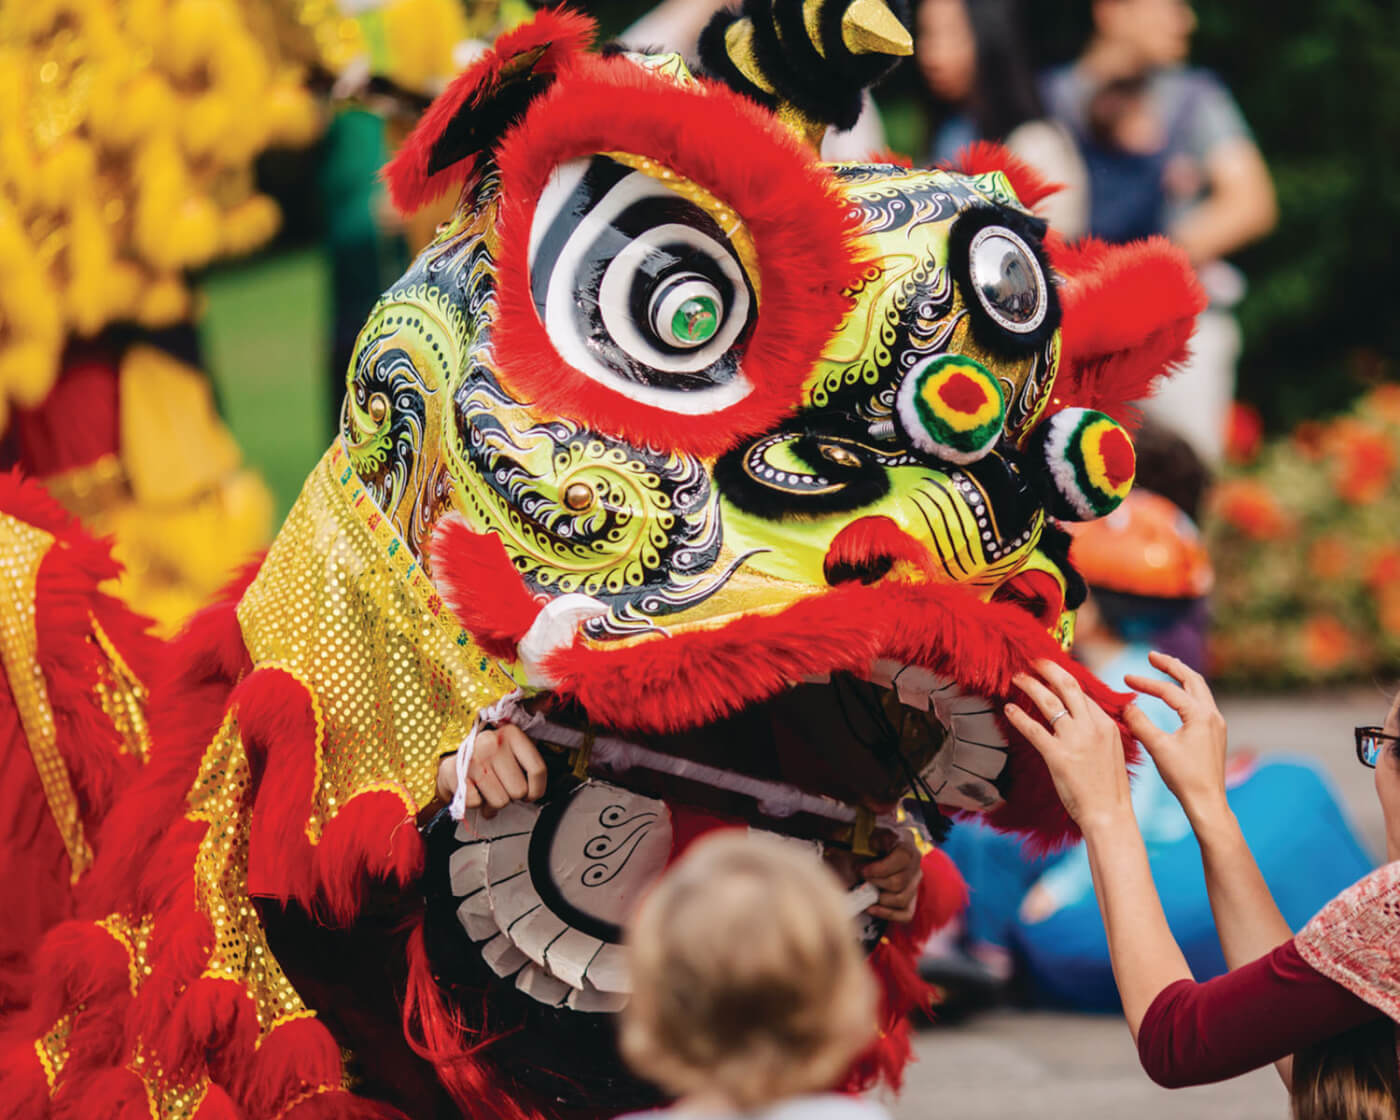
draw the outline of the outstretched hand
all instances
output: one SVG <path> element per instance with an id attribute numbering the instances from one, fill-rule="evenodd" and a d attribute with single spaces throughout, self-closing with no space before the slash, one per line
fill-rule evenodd
<path id="1" fill-rule="evenodd" d="M 1190 817 L 1225 803 L 1225 776 L 1227 745 L 1227 725 L 1204 678 L 1179 659 L 1155 651 L 1148 656 L 1153 666 L 1173 678 L 1175 682 L 1133 674 L 1125 677 L 1127 687 L 1158 698 L 1176 711 L 1182 726 L 1174 732 L 1163 731 L 1134 705 L 1125 712 L 1125 721 L 1150 754 L 1163 779 Z"/>
<path id="2" fill-rule="evenodd" d="M 1055 663 L 1044 659 L 1035 663 L 1036 675 L 1018 674 L 1014 679 L 1038 712 L 1040 720 L 1013 702 L 1005 705 L 1006 718 L 1045 759 L 1057 792 L 1067 812 L 1083 830 L 1092 823 L 1131 812 L 1131 795 L 1119 725 L 1091 698 L 1086 695 L 1073 675 Z"/>

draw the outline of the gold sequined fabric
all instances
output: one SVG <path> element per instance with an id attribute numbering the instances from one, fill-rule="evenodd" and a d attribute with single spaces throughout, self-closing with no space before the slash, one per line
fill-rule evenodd
<path id="1" fill-rule="evenodd" d="M 135 756 L 143 763 L 150 758 L 150 734 L 146 716 L 146 705 L 150 696 L 145 685 L 126 662 L 95 618 L 90 618 L 93 635 L 106 660 L 100 667 L 94 691 L 100 706 L 118 733 L 121 751 Z"/>
<path id="2" fill-rule="evenodd" d="M 39 567 L 55 541 L 51 535 L 10 516 L 0 514 L 0 657 L 48 806 L 69 855 L 74 882 L 91 863 L 92 853 L 84 833 L 78 803 L 68 770 L 57 744 L 57 730 L 44 676 L 38 660 L 35 595 Z"/>
<path id="3" fill-rule="evenodd" d="M 203 975 L 233 981 L 246 986 L 253 999 L 263 1035 L 285 1021 L 311 1015 L 269 950 L 259 917 L 247 890 L 248 816 L 250 809 L 250 778 L 246 754 L 233 717 L 227 718 L 206 752 L 196 783 L 188 796 L 189 818 L 208 824 L 197 855 L 195 875 L 198 902 L 214 927 L 215 945 Z"/>
<path id="4" fill-rule="evenodd" d="M 238 618 L 254 665 L 276 664 L 295 674 L 317 698 L 324 725 L 320 774 L 309 831 L 313 837 L 356 794 L 386 789 L 399 795 L 411 814 L 435 795 L 438 758 L 458 746 L 477 710 L 514 688 L 512 683 L 473 642 L 435 592 L 412 550 L 370 500 L 338 440 L 312 473 L 258 575 L 238 607 Z"/>

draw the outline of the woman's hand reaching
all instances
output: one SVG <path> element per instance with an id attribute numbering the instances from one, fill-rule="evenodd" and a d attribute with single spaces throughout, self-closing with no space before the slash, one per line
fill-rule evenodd
<path id="1" fill-rule="evenodd" d="M 1226 808 L 1225 779 L 1228 728 L 1203 677 L 1178 659 L 1156 651 L 1149 655 L 1152 665 L 1178 682 L 1130 674 L 1124 681 L 1133 690 L 1159 698 L 1175 711 L 1182 723 L 1175 732 L 1163 731 L 1135 706 L 1128 707 L 1124 721 L 1150 754 L 1165 782 L 1195 825 L 1202 817 Z"/>
<path id="2" fill-rule="evenodd" d="M 1014 702 L 1005 706 L 1006 719 L 1036 748 L 1045 760 L 1063 806 L 1084 832 L 1101 821 L 1116 821 L 1131 813 L 1131 795 L 1119 725 L 1083 690 L 1071 674 L 1050 660 L 1036 662 L 1037 676 L 1018 674 L 1015 680 L 1043 718 L 1037 719 Z"/>

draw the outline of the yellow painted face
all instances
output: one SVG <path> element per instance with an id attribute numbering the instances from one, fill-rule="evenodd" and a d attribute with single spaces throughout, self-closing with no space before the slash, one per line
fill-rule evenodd
<path id="1" fill-rule="evenodd" d="M 996 710 L 1015 673 L 1068 644 L 1077 582 L 1056 519 L 1111 505 L 1131 481 L 1131 446 L 1112 420 L 1052 401 L 1062 353 L 1059 283 L 1044 249 L 1045 225 L 1024 207 L 1003 171 L 968 174 L 859 163 L 820 165 L 775 121 L 690 79 L 677 59 L 622 58 L 569 70 L 496 147 L 476 155 L 453 217 L 369 318 L 350 372 L 341 439 L 358 481 L 477 642 L 527 695 L 545 693 L 598 726 L 653 735 L 708 729 L 834 679 L 892 693 L 921 716 L 877 764 L 868 735 L 828 743 L 819 790 L 841 798 L 894 797 L 916 777 L 939 802 L 960 809 L 1001 809 L 1009 788 L 1011 739 Z M 802 695 L 798 703 L 838 718 L 826 698 Z M 551 116 L 583 113 L 596 115 L 561 129 Z M 663 144 L 656 138 L 679 119 L 687 126 Z M 705 759 L 710 746 L 667 747 Z M 774 707 L 769 726 L 793 721 Z"/>
<path id="2" fill-rule="evenodd" d="M 860 279 L 843 292 L 847 313 L 819 350 L 785 418 L 709 457 L 658 446 L 544 411 L 518 390 L 512 368 L 497 358 L 500 181 L 489 168 L 469 187 L 453 220 L 369 319 L 350 378 L 343 433 L 351 461 L 373 498 L 426 566 L 431 530 L 450 512 L 499 541 L 517 579 L 539 601 L 573 595 L 584 646 L 606 654 L 690 632 L 707 633 L 824 598 L 846 581 L 960 585 L 974 602 L 1028 602 L 1010 581 L 1026 568 L 1037 570 L 1035 610 L 1023 625 L 1063 633 L 1065 575 L 1040 548 L 1048 517 L 1036 469 L 1019 449 L 1051 398 L 1059 354 L 1058 307 L 1036 220 L 1023 210 L 1000 172 L 975 177 L 853 163 L 831 168 L 832 185 L 851 215 Z M 532 223 L 531 300 L 553 346 L 567 363 L 558 376 L 627 392 L 638 409 L 679 425 L 744 391 L 744 350 L 765 312 L 764 269 L 743 213 L 651 160 L 611 151 L 559 167 L 537 201 Z M 505 663 L 520 684 L 539 687 L 544 674 L 523 658 Z M 952 802 L 985 807 L 1001 795 L 986 784 Z"/>

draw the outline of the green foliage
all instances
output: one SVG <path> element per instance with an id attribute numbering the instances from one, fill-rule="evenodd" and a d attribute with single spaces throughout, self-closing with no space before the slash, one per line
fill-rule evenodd
<path id="1" fill-rule="evenodd" d="M 1251 281 L 1251 293 L 1240 310 L 1247 353 L 1241 367 L 1241 395 L 1257 404 L 1273 429 L 1340 406 L 1400 356 L 1400 317 L 1394 313 L 1395 243 L 1400 224 L 1400 3 L 1391 0 L 1213 0 L 1199 4 L 1198 60 L 1216 69 L 1233 87 L 1275 175 L 1282 215 L 1275 235 L 1240 259 Z"/>

